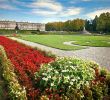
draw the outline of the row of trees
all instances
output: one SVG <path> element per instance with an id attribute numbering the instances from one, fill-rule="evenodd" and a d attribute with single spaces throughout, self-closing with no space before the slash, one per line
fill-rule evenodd
<path id="1" fill-rule="evenodd" d="M 96 32 L 105 33 L 110 32 L 110 13 L 108 12 L 106 13 L 102 13 L 99 17 L 97 16 L 92 20 L 86 20 L 85 22 L 85 26 L 88 31 Z"/>
<path id="2" fill-rule="evenodd" d="M 85 21 L 81 19 L 77 19 L 73 20 L 69 20 L 65 22 L 57 22 L 47 23 L 46 26 L 46 30 L 49 31 L 81 31 L 83 29 Z"/>
<path id="3" fill-rule="evenodd" d="M 85 20 L 81 19 L 69 20 L 65 22 L 57 22 L 47 23 L 46 26 L 46 30 L 49 31 L 79 31 L 83 30 L 83 29 L 85 25 L 86 30 L 87 30 L 91 32 L 96 32 L 105 33 L 110 32 L 110 13 L 108 12 L 106 13 L 102 13 L 99 17 L 97 16 L 92 20 Z"/>

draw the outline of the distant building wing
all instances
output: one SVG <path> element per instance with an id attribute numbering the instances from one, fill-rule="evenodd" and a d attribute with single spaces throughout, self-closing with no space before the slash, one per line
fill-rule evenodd
<path id="1" fill-rule="evenodd" d="M 40 23 L 36 23 L 22 22 L 8 21 L 0 21 L 0 29 L 15 29 L 17 23 L 19 29 L 22 30 L 36 30 L 45 31 L 45 24 Z"/>

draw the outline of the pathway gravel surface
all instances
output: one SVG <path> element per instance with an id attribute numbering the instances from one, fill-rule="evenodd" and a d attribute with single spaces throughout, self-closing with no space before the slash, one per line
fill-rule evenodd
<path id="1" fill-rule="evenodd" d="M 87 49 L 83 49 L 75 51 L 70 51 L 60 50 L 55 48 L 49 47 L 36 43 L 35 43 L 28 41 L 20 39 L 14 37 L 10 37 L 11 39 L 16 40 L 19 42 L 20 42 L 32 47 L 37 47 L 42 50 L 44 50 L 48 52 L 50 51 L 51 52 L 57 56 L 64 57 L 76 57 L 80 58 L 94 61 L 98 63 L 99 63 L 100 66 L 105 67 L 110 70 L 110 47 L 87 47 Z M 66 45 L 69 43 L 65 44 Z M 69 44 L 71 45 L 70 42 Z"/>

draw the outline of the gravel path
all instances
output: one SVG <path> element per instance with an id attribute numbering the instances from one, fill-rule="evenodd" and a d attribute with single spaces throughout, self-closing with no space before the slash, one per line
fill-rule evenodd
<path id="1" fill-rule="evenodd" d="M 53 48 L 49 47 L 36 43 L 30 42 L 31 41 L 22 40 L 17 38 L 11 37 L 11 39 L 16 40 L 19 42 L 23 43 L 32 47 L 37 47 L 41 49 L 42 50 L 44 50 L 48 52 L 49 51 L 50 51 L 54 54 L 58 56 L 73 57 L 73 56 L 85 59 L 92 60 L 98 63 L 99 63 L 100 67 L 101 66 L 107 67 L 110 71 L 110 48 L 108 47 L 88 47 L 90 48 L 74 51 L 66 51 Z"/>

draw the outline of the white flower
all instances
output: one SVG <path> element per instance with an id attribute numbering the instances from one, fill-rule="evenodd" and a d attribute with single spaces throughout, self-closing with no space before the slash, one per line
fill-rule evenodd
<path id="1" fill-rule="evenodd" d="M 46 73 L 42 73 L 42 75 L 48 75 Z"/>
<path id="2" fill-rule="evenodd" d="M 72 66 L 69 66 L 73 69 L 76 69 Z"/>
<path id="3" fill-rule="evenodd" d="M 70 85 L 73 85 L 73 82 L 70 82 Z"/>
<path id="4" fill-rule="evenodd" d="M 89 86 L 89 82 L 87 81 L 86 80 L 86 85 Z"/>
<path id="5" fill-rule="evenodd" d="M 77 77 L 77 79 L 80 79 L 80 77 Z"/>
<path id="6" fill-rule="evenodd" d="M 54 86 L 54 83 L 51 83 L 51 86 Z"/>
<path id="7" fill-rule="evenodd" d="M 53 80 L 57 80 L 56 79 L 55 75 L 54 77 L 52 77 Z"/>
<path id="8" fill-rule="evenodd" d="M 77 89 L 80 89 L 80 84 L 77 84 Z"/>
<path id="9" fill-rule="evenodd" d="M 55 71 L 56 74 L 58 74 L 58 71 Z"/>
<path id="10" fill-rule="evenodd" d="M 51 76 L 48 76 L 48 78 L 51 78 Z"/>
<path id="11" fill-rule="evenodd" d="M 71 88 L 71 86 L 68 87 Z"/>
<path id="12" fill-rule="evenodd" d="M 50 68 L 47 70 L 51 71 L 54 69 Z"/>
<path id="13" fill-rule="evenodd" d="M 43 80 L 48 81 L 48 78 L 44 78 L 46 77 L 42 78 Z"/>
<path id="14" fill-rule="evenodd" d="M 65 83 L 69 82 L 69 76 L 65 76 L 67 77 L 64 76 L 64 84 Z"/>
<path id="15" fill-rule="evenodd" d="M 70 79 L 70 77 L 68 76 L 65 78 Z"/>
<path id="16" fill-rule="evenodd" d="M 74 79 L 70 80 L 73 82 L 76 80 Z"/>
<path id="17" fill-rule="evenodd" d="M 62 70 L 62 72 L 67 72 L 67 70 Z"/>

